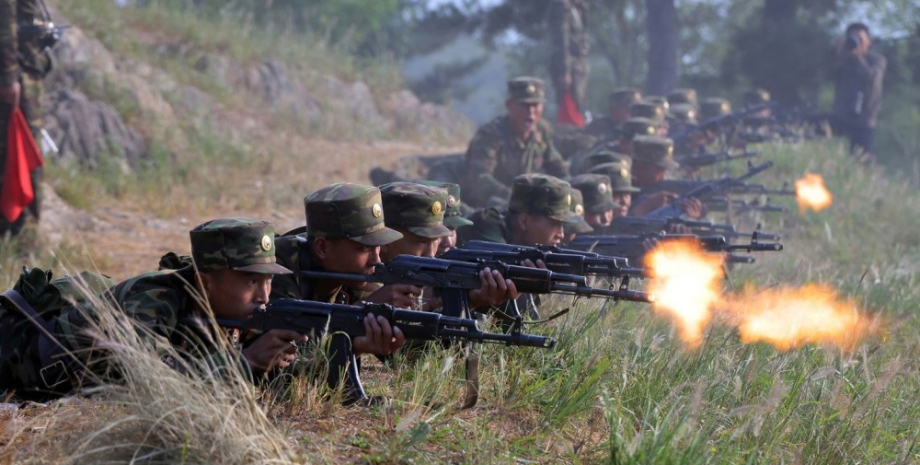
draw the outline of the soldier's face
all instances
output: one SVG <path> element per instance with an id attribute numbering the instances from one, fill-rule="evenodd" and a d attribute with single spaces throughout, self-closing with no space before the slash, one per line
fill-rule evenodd
<path id="1" fill-rule="evenodd" d="M 624 217 L 628 215 L 628 212 L 631 207 L 631 193 L 627 192 L 613 192 L 613 200 L 621 206 L 619 209 L 613 210 L 613 218 Z"/>
<path id="2" fill-rule="evenodd" d="M 594 213 L 586 212 L 584 217 L 586 222 L 593 227 L 595 226 L 604 227 L 609 226 L 613 220 L 614 216 L 614 210 L 609 210 L 598 213 Z"/>
<path id="3" fill-rule="evenodd" d="M 617 147 L 617 151 L 627 155 L 632 156 L 633 152 L 633 143 L 631 139 L 626 137 L 618 139 Z"/>
<path id="4" fill-rule="evenodd" d="M 456 246 L 456 242 L 457 236 L 456 229 L 451 228 L 451 234 L 447 236 L 443 237 L 439 240 L 437 254 L 439 256 L 445 253 Z"/>
<path id="5" fill-rule="evenodd" d="M 257 309 L 267 304 L 271 289 L 272 275 L 224 269 L 199 274 L 208 301 L 216 317 L 230 319 L 249 319 Z"/>
<path id="6" fill-rule="evenodd" d="M 627 120 L 630 116 L 630 110 L 629 106 L 622 106 L 615 103 L 611 103 L 608 110 L 610 119 L 616 123 L 621 124 Z"/>
<path id="7" fill-rule="evenodd" d="M 328 271 L 332 272 L 362 274 L 369 275 L 374 273 L 376 264 L 380 263 L 380 246 L 368 246 L 349 239 L 335 239 L 315 238 L 314 243 L 314 255 L 321 266 Z M 360 286 L 367 283 L 348 283 L 350 285 Z"/>
<path id="8" fill-rule="evenodd" d="M 520 245 L 532 246 L 539 245 L 560 245 L 564 239 L 564 230 L 562 222 L 543 215 L 537 215 L 519 214 L 516 223 L 518 231 L 515 231 L 516 243 Z"/>
<path id="9" fill-rule="evenodd" d="M 523 139 L 530 135 L 531 132 L 535 131 L 542 117 L 543 109 L 543 103 L 531 103 L 508 100 L 506 104 L 512 126 L 518 137 Z"/>
<path id="10" fill-rule="evenodd" d="M 434 257 L 437 253 L 441 238 L 427 238 L 414 234 L 403 228 L 394 228 L 403 234 L 403 238 L 381 247 L 381 258 L 385 264 L 387 263 L 398 255 L 409 255 L 421 257 Z"/>

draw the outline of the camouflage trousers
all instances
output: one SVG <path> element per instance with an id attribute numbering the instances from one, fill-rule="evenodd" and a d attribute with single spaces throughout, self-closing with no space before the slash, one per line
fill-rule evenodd
<path id="1" fill-rule="evenodd" d="M 40 150 L 42 146 L 41 130 L 43 126 L 43 117 L 41 104 L 43 92 L 43 84 L 41 79 L 23 72 L 20 77 L 21 92 L 20 107 Z M 0 235 L 9 232 L 14 235 L 20 231 L 25 223 L 26 217 L 30 216 L 36 221 L 40 219 L 41 195 L 40 187 L 43 176 L 43 169 L 40 167 L 30 172 L 32 184 L 35 192 L 35 199 L 18 219 L 10 223 L 0 214 Z M 13 106 L 0 102 L 0 183 L 5 173 L 7 155 L 7 133 Z"/>

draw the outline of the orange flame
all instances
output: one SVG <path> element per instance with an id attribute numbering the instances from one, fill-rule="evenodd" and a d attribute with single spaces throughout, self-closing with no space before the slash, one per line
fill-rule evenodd
<path id="1" fill-rule="evenodd" d="M 713 305 L 720 300 L 720 287 L 719 282 L 723 276 L 722 257 L 705 253 L 696 241 L 663 241 L 646 256 L 645 264 L 650 273 L 649 290 L 655 297 L 652 307 L 657 313 L 673 320 L 678 327 L 681 338 L 691 349 L 701 345 L 703 330 L 711 319 Z"/>
<path id="2" fill-rule="evenodd" d="M 738 295 L 730 297 L 725 311 L 734 315 L 742 343 L 766 342 L 783 351 L 813 343 L 832 345 L 850 351 L 870 329 L 870 321 L 859 312 L 855 302 L 839 299 L 834 291 L 828 287 L 816 284 L 808 284 L 800 288 L 779 288 L 760 290 L 749 288 Z"/>
<path id="3" fill-rule="evenodd" d="M 823 179 L 821 175 L 813 173 L 806 173 L 804 177 L 795 182 L 796 199 L 800 212 L 810 209 L 814 211 L 819 211 L 830 207 L 832 203 L 832 196 L 829 190 L 825 187 Z"/>

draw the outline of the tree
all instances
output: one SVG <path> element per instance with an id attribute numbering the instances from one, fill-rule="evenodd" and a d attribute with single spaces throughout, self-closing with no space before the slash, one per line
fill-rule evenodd
<path id="1" fill-rule="evenodd" d="M 646 83 L 646 91 L 650 94 L 665 95 L 676 87 L 678 71 L 678 48 L 679 24 L 674 0 L 646 0 L 648 38 L 649 42 L 648 59 L 648 73 Z"/>

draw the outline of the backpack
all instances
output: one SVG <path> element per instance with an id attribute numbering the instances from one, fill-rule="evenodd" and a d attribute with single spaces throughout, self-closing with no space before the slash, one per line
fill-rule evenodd
<path id="1" fill-rule="evenodd" d="M 64 309 L 84 301 L 87 294 L 98 295 L 116 283 L 107 276 L 87 271 L 54 279 L 50 270 L 23 267 L 23 273 L 13 288 L 0 294 L 0 390 L 16 390 L 17 397 L 33 400 L 42 400 L 66 394 L 73 389 L 75 382 L 70 366 L 72 359 L 58 340 L 57 320 Z"/>

